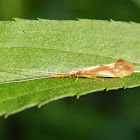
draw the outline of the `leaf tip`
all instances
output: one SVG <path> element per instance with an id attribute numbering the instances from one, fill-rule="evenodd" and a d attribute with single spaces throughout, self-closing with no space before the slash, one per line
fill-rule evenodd
<path id="1" fill-rule="evenodd" d="M 80 95 L 77 95 L 76 99 L 79 99 Z"/>
<path id="2" fill-rule="evenodd" d="M 128 87 L 125 87 L 127 86 L 123 87 L 125 89 Z"/>
<path id="3" fill-rule="evenodd" d="M 8 118 L 9 114 L 5 114 L 4 117 L 5 119 Z"/>
<path id="4" fill-rule="evenodd" d="M 36 19 L 39 21 L 43 20 L 44 19 L 38 18 Z"/>
<path id="5" fill-rule="evenodd" d="M 109 88 L 107 88 L 106 91 L 109 91 Z"/>
<path id="6" fill-rule="evenodd" d="M 76 20 L 80 21 L 80 18 L 76 18 Z"/>
<path id="7" fill-rule="evenodd" d="M 39 104 L 38 107 L 38 109 L 42 107 L 42 104 Z"/>
<path id="8" fill-rule="evenodd" d="M 14 17 L 16 18 L 11 18 L 16 22 L 20 20 L 24 20 L 25 19 L 18 18 Z"/>
<path id="9" fill-rule="evenodd" d="M 110 19 L 110 22 L 114 22 L 114 20 L 112 19 Z"/>

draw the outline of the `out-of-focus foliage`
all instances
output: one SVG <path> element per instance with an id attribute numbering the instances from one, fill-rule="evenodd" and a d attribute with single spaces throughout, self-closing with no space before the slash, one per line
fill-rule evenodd
<path id="1" fill-rule="evenodd" d="M 140 96 L 139 92 L 139 88 L 135 88 L 135 93 L 133 89 L 132 89 L 103 92 L 92 93 L 85 96 L 81 96 L 78 100 L 75 98 L 67 98 L 64 100 L 59 100 L 48 104 L 39 109 L 35 108 L 26 110 L 22 112 L 15 115 L 9 117 L 5 120 L 2 118 L 0 118 L 0 126 L 2 129 L 1 133 L 3 139 L 8 140 L 12 138 L 15 139 L 24 139 L 28 140 L 33 139 L 37 140 L 38 139 L 43 139 L 43 138 L 52 140 L 59 139 L 63 139 L 67 138 L 69 140 L 73 139 L 76 140 L 86 140 L 84 139 L 96 140 L 100 139 L 103 140 L 107 139 L 108 140 L 125 140 L 123 139 L 132 140 L 138 140 L 135 138 L 139 136 L 138 132 L 140 124 L 139 122 L 140 115 L 139 108 L 140 104 L 139 100 Z M 7 133 L 9 135 L 3 135 Z"/>
<path id="2" fill-rule="evenodd" d="M 133 3 L 140 8 L 140 0 L 132 0 Z"/>
<path id="3" fill-rule="evenodd" d="M 14 17 L 23 18 L 34 19 L 38 18 L 53 19 L 69 19 L 84 18 L 95 19 L 110 20 L 110 19 L 122 21 L 129 21 L 140 22 L 140 17 L 139 15 L 140 11 L 139 7 L 132 2 L 132 0 L 107 0 L 106 1 L 102 0 L 39 0 L 41 1 L 35 0 L 11 0 L 5 1 L 7 0 L 1 0 L 0 3 L 0 19 L 3 20 L 10 20 Z M 133 0 L 138 2 L 140 0 Z"/>

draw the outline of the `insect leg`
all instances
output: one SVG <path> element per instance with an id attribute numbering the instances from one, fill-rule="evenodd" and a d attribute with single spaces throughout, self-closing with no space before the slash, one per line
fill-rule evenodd
<path id="1" fill-rule="evenodd" d="M 76 83 L 78 79 L 78 75 L 75 76 L 77 77 L 75 81 Z"/>

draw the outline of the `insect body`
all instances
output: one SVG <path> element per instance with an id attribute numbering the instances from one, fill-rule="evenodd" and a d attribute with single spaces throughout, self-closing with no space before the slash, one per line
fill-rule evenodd
<path id="1" fill-rule="evenodd" d="M 86 67 L 84 68 L 78 69 L 75 71 L 70 72 L 66 73 L 55 74 L 50 77 L 78 77 L 76 78 L 81 77 L 89 77 L 87 78 L 96 77 L 122 77 L 127 76 L 133 73 L 134 71 L 134 67 L 130 62 L 120 59 L 119 60 L 113 63 L 108 64 L 104 64 L 90 67 Z"/>

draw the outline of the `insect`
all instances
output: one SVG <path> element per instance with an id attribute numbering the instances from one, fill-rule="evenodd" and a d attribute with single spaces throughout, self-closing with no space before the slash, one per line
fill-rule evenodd
<path id="1" fill-rule="evenodd" d="M 108 64 L 97 65 L 95 66 L 87 67 L 79 69 L 78 69 L 75 71 L 70 72 L 66 73 L 55 74 L 50 77 L 77 77 L 76 82 L 78 79 L 78 77 L 85 77 L 90 78 L 95 77 L 93 78 L 100 77 L 122 77 L 127 76 L 133 73 L 134 71 L 134 66 L 129 62 L 122 59 L 117 60 L 116 62 Z"/>

